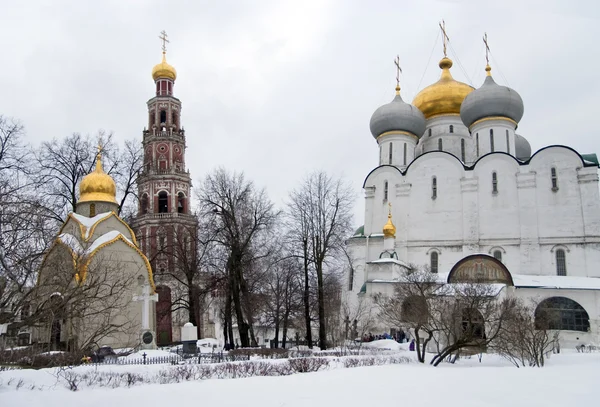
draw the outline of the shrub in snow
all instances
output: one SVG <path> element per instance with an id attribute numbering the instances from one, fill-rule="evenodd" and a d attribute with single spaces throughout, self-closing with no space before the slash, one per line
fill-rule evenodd
<path id="1" fill-rule="evenodd" d="M 307 357 L 303 358 L 292 358 L 288 360 L 288 362 L 292 370 L 298 373 L 316 372 L 316 371 L 327 368 L 329 365 L 329 359 L 321 357 Z"/>

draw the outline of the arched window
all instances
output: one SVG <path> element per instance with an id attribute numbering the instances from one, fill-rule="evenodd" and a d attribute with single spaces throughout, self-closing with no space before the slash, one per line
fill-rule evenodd
<path id="1" fill-rule="evenodd" d="M 492 192 L 493 194 L 497 194 L 498 192 L 498 185 L 497 174 L 498 173 L 494 172 L 492 174 Z"/>
<path id="2" fill-rule="evenodd" d="M 172 112 L 172 125 L 176 128 L 178 128 L 177 117 L 177 116 L 176 112 Z"/>
<path id="3" fill-rule="evenodd" d="M 432 199 L 436 199 L 437 197 L 437 178 L 434 176 L 432 179 Z"/>
<path id="4" fill-rule="evenodd" d="M 351 266 L 349 269 L 348 286 L 348 290 L 351 291 L 353 290 L 354 272 L 354 267 Z"/>
<path id="5" fill-rule="evenodd" d="M 565 276 L 567 275 L 566 264 L 566 255 L 564 250 L 562 249 L 557 249 L 555 253 L 556 259 L 556 267 L 557 275 L 560 276 Z"/>
<path id="6" fill-rule="evenodd" d="M 178 193 L 177 205 L 177 209 L 178 213 L 185 213 L 185 196 L 182 191 Z"/>
<path id="7" fill-rule="evenodd" d="M 428 130 L 428 137 L 431 137 L 432 135 L 432 130 L 430 127 Z"/>
<path id="8" fill-rule="evenodd" d="M 465 139 L 461 139 L 461 159 L 464 163 L 466 161 L 465 158 Z"/>
<path id="9" fill-rule="evenodd" d="M 494 144 L 494 138 L 493 129 L 490 129 L 490 151 L 493 152 L 495 151 Z"/>
<path id="10" fill-rule="evenodd" d="M 477 132 L 476 134 L 476 158 L 480 157 L 479 156 L 479 136 Z"/>
<path id="11" fill-rule="evenodd" d="M 509 132 L 510 131 L 506 130 L 506 141 L 507 149 L 507 153 L 510 154 L 510 145 L 509 136 Z"/>
<path id="12" fill-rule="evenodd" d="M 454 127 L 455 126 L 451 125 L 449 127 L 449 133 L 454 133 Z"/>
<path id="13" fill-rule="evenodd" d="M 502 261 L 502 252 L 499 250 L 495 250 L 493 253 L 493 257 L 500 261 Z"/>
<path id="14" fill-rule="evenodd" d="M 436 251 L 432 251 L 430 254 L 430 271 L 433 273 L 438 273 L 438 254 Z"/>
<path id="15" fill-rule="evenodd" d="M 149 128 L 151 128 L 156 125 L 156 117 L 155 112 L 152 112 L 150 115 L 150 119 Z"/>
<path id="16" fill-rule="evenodd" d="M 438 150 L 441 151 L 443 150 L 443 143 L 441 138 L 439 139 L 438 140 Z"/>
<path id="17" fill-rule="evenodd" d="M 384 181 L 384 191 L 383 200 L 386 201 L 388 200 L 388 180 Z"/>
<path id="18" fill-rule="evenodd" d="M 167 213 L 168 211 L 168 196 L 167 192 L 163 191 L 161 191 L 158 195 L 158 212 L 161 213 Z"/>
<path id="19" fill-rule="evenodd" d="M 89 209 L 90 217 L 94 217 L 96 214 L 96 210 L 95 203 L 91 203 Z"/>
<path id="20" fill-rule="evenodd" d="M 590 327 L 589 315 L 581 305 L 571 299 L 564 297 L 552 297 L 540 302 L 535 311 L 535 321 L 536 329 L 553 330 L 566 330 L 588 332 Z"/>
<path id="21" fill-rule="evenodd" d="M 160 113 L 160 124 L 165 123 L 166 123 L 167 119 L 167 115 L 165 110 L 161 110 Z"/>
<path id="22" fill-rule="evenodd" d="M 404 143 L 403 152 L 403 165 L 406 165 L 407 163 L 407 145 L 408 144 Z"/>
<path id="23" fill-rule="evenodd" d="M 141 214 L 149 213 L 148 212 L 148 198 L 147 194 L 143 194 L 140 201 L 140 210 Z"/>
<path id="24" fill-rule="evenodd" d="M 389 163 L 391 166 L 392 162 L 393 148 L 393 144 L 394 143 L 390 142 L 389 147 Z"/>
<path id="25" fill-rule="evenodd" d="M 557 191 L 558 189 L 557 176 L 557 172 L 555 167 L 552 167 L 551 170 L 551 177 L 552 187 L 552 191 Z"/>

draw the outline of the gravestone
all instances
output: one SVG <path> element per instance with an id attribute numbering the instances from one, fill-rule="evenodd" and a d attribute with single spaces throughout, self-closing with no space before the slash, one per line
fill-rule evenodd
<path id="1" fill-rule="evenodd" d="M 196 353 L 197 349 L 197 327 L 192 324 L 193 323 L 188 322 L 182 326 L 181 331 L 181 337 L 183 348 L 183 352 L 188 354 L 192 353 Z"/>

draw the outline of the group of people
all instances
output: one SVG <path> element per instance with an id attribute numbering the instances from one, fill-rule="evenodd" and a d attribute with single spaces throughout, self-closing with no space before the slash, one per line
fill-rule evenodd
<path id="1" fill-rule="evenodd" d="M 400 330 L 391 334 L 386 333 L 375 335 L 369 332 L 369 333 L 362 336 L 362 342 L 370 342 L 378 340 L 393 340 L 399 343 L 403 343 L 408 340 L 407 336 L 404 331 Z"/>

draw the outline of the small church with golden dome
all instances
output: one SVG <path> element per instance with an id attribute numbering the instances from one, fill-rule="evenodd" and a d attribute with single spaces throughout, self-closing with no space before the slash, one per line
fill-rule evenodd
<path id="1" fill-rule="evenodd" d="M 533 152 L 527 139 L 518 133 L 518 126 L 524 114 L 524 102 L 516 90 L 496 83 L 489 63 L 485 66 L 486 78 L 479 88 L 475 88 L 453 78 L 451 71 L 454 62 L 446 55 L 447 36 L 441 25 L 444 40 L 444 54 L 439 64 L 441 79 L 421 90 L 410 104 L 402 99 L 399 80 L 393 100 L 376 109 L 370 120 L 370 131 L 377 145 L 378 165 L 367 174 L 362 184 L 365 202 L 364 223 L 347 242 L 353 265 L 346 274 L 346 285 L 343 295 L 344 309 L 360 309 L 376 294 L 392 295 L 402 275 L 414 265 L 438 274 L 440 284 L 456 284 L 458 277 L 476 280 L 486 277 L 491 282 L 505 284 L 498 296 L 508 295 L 535 301 L 538 311 L 549 311 L 558 316 L 551 327 L 559 332 L 562 344 L 600 343 L 600 209 L 598 162 L 596 154 L 582 154 L 565 145 L 550 145 Z M 399 329 L 378 321 L 378 334 Z M 357 320 L 353 323 L 358 326 L 368 322 Z"/>
<path id="2" fill-rule="evenodd" d="M 80 184 L 80 196 L 75 213 L 69 214 L 42 263 L 36 288 L 36 301 L 45 311 L 44 317 L 38 325 L 32 328 L 32 343 L 47 344 L 51 350 L 94 350 L 103 346 L 110 346 L 114 348 L 155 348 L 155 304 L 158 298 L 149 261 L 138 247 L 135 234 L 126 222 L 117 215 L 116 186 L 114 180 L 103 170 L 100 150 L 97 156 L 95 169 L 83 178 Z"/>

